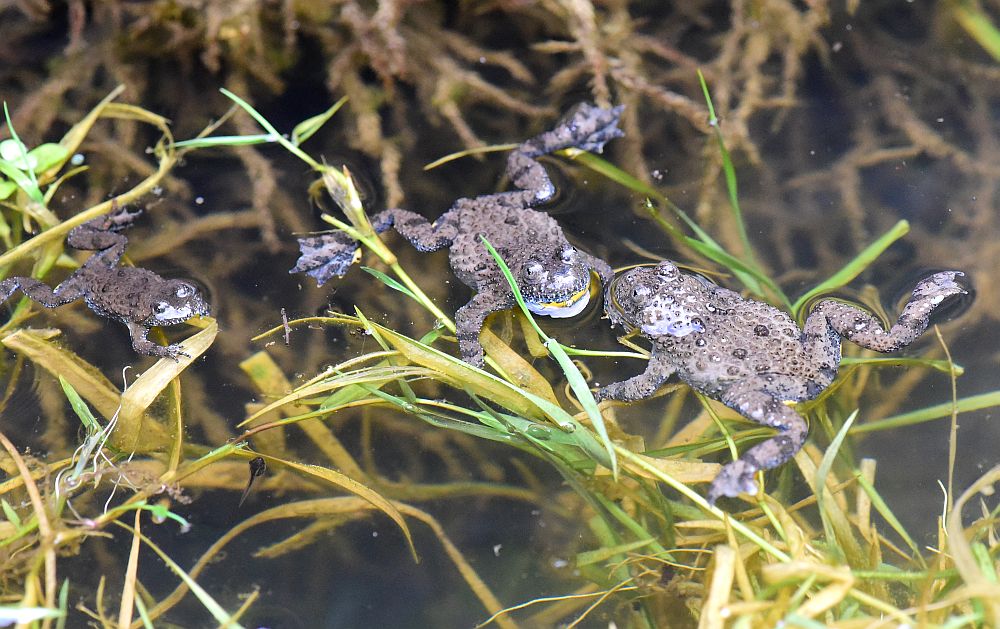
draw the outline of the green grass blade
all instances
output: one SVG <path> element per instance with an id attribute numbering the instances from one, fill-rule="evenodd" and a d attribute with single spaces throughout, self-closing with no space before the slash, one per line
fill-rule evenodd
<path id="1" fill-rule="evenodd" d="M 579 370 L 559 343 L 544 333 L 536 323 L 523 298 L 512 274 L 503 259 L 485 237 L 480 238 L 498 265 L 510 287 L 517 303 L 532 327 L 543 341 L 545 346 L 564 372 L 570 386 L 586 413 L 604 446 L 614 479 L 618 479 L 618 464 L 615 452 L 601 413 L 585 380 Z"/>
<path id="2" fill-rule="evenodd" d="M 385 285 L 406 295 L 419 303 L 419 300 L 415 294 L 401 283 L 382 272 L 376 269 L 362 265 L 362 270 L 377 278 Z"/>
<path id="3" fill-rule="evenodd" d="M 293 144 L 299 146 L 307 140 L 321 128 L 347 101 L 348 97 L 344 96 L 328 109 L 320 114 L 311 117 L 301 122 L 294 127 L 291 135 Z"/>
<path id="4" fill-rule="evenodd" d="M 217 622 L 227 627 L 238 629 L 243 629 L 214 599 L 206 590 L 191 577 L 158 546 L 143 534 L 139 534 L 142 541 L 161 558 L 171 571 L 181 579 L 203 606 Z M 115 523 L 131 532 L 135 532 L 132 528 L 121 523 Z"/>
<path id="5" fill-rule="evenodd" d="M 949 3 L 954 18 L 958 23 L 981 47 L 997 61 L 1000 61 L 1000 31 L 982 10 L 976 2 L 964 1 Z"/>
<path id="6" fill-rule="evenodd" d="M 61 386 L 72 408 L 83 424 L 89 434 L 95 434 L 101 431 L 101 426 L 86 403 L 68 381 L 60 374 L 59 381 Z"/>
<path id="7" fill-rule="evenodd" d="M 1000 406 L 1000 390 L 959 399 L 954 406 L 951 401 L 856 426 L 851 429 L 851 434 L 857 434 L 898 428 L 952 416 L 953 408 L 960 413 Z"/>
<path id="8" fill-rule="evenodd" d="M 792 306 L 793 316 L 797 319 L 802 308 L 817 296 L 837 289 L 847 284 L 862 272 L 890 246 L 896 241 L 908 233 L 910 224 L 905 220 L 900 220 L 888 231 L 868 246 L 846 265 L 829 278 L 800 297 Z"/>
<path id="9" fill-rule="evenodd" d="M 758 296 L 766 296 L 762 287 L 766 287 L 783 305 L 790 306 L 790 302 L 779 287 L 767 275 L 728 252 L 680 208 L 659 191 L 596 155 L 575 149 L 565 151 L 576 161 L 607 178 L 654 201 L 658 204 L 667 208 L 695 234 L 694 238 L 685 234 L 674 225 L 659 215 L 658 210 L 650 202 L 650 212 L 654 220 L 672 237 L 688 246 L 704 257 L 729 269 L 750 292 Z"/>
<path id="10" fill-rule="evenodd" d="M 728 196 L 733 216 L 745 255 L 750 266 L 756 269 L 757 265 L 751 244 L 745 228 L 745 224 L 738 198 L 738 183 L 735 168 L 732 162 L 731 156 L 725 144 L 708 87 L 702 72 L 698 69 L 697 74 L 710 115 L 709 124 L 714 133 L 722 159 L 723 170 L 726 183 Z"/>
<path id="11" fill-rule="evenodd" d="M 38 185 L 34 170 L 27 167 L 26 172 L 29 183 L 26 187 L 22 186 L 22 188 L 29 196 L 34 201 L 44 206 L 44 197 Z M 6 102 L 3 102 L 3 109 L 7 127 L 12 139 L 18 143 L 20 150 L 22 159 L 27 166 L 28 163 L 26 147 L 20 139 L 14 128 L 9 114 L 9 110 Z M 10 176 L 5 170 L 4 174 Z"/>
<path id="12" fill-rule="evenodd" d="M 876 510 L 885 520 L 910 549 L 914 557 L 922 566 L 926 567 L 925 562 L 921 554 L 920 549 L 916 542 L 891 510 L 877 490 L 861 473 L 856 474 L 856 479 L 859 485 L 868 496 Z"/>
<path id="13" fill-rule="evenodd" d="M 213 136 L 180 141 L 174 144 L 174 148 L 204 148 L 220 146 L 243 146 L 277 142 L 277 136 L 270 134 L 258 134 L 254 135 L 222 136 Z"/>

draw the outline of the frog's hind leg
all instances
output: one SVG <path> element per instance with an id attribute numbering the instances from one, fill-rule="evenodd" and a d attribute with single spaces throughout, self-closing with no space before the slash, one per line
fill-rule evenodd
<path id="1" fill-rule="evenodd" d="M 804 418 L 778 398 L 762 389 L 752 379 L 730 386 L 719 398 L 724 404 L 757 423 L 780 430 L 780 434 L 749 449 L 739 459 L 724 466 L 712 483 L 708 495 L 708 500 L 711 505 L 721 496 L 735 497 L 741 493 L 756 494 L 758 488 L 753 476 L 757 471 L 775 468 L 790 460 L 801 448 L 808 434 L 808 426 Z"/>
<path id="2" fill-rule="evenodd" d="M 341 231 L 318 236 L 299 238 L 300 256 L 296 265 L 288 272 L 293 273 L 304 272 L 315 279 L 320 286 L 335 276 L 342 277 L 359 257 L 359 243 Z M 376 233 L 382 233 L 393 228 L 421 252 L 434 251 L 451 244 L 457 234 L 457 228 L 446 215 L 433 224 L 417 213 L 401 209 L 388 209 L 371 217 L 370 222 Z"/>
<path id="3" fill-rule="evenodd" d="M 109 268 L 117 266 L 124 254 L 128 243 L 127 237 L 119 232 L 131 226 L 135 219 L 141 214 L 141 210 L 130 211 L 126 208 L 119 208 L 116 203 L 109 213 L 86 222 L 70 231 L 67 236 L 66 243 L 77 249 L 99 251 L 84 264 L 90 266 L 99 265 Z"/>
<path id="4" fill-rule="evenodd" d="M 115 205 L 109 213 L 86 222 L 74 228 L 68 233 L 66 243 L 77 249 L 83 250 L 102 251 L 118 246 L 123 253 L 128 239 L 120 232 L 131 226 L 136 218 L 142 214 L 141 210 L 133 211 Z"/>
<path id="5" fill-rule="evenodd" d="M 55 308 L 67 304 L 83 297 L 85 292 L 72 281 L 72 276 L 54 289 L 37 279 L 25 277 L 12 277 L 0 282 L 0 301 L 6 301 L 19 288 L 23 294 L 32 300 L 48 308 Z"/>
<path id="6" fill-rule="evenodd" d="M 606 142 L 625 134 L 616 127 L 624 107 L 620 106 L 606 109 L 587 103 L 580 103 L 565 116 L 556 127 L 524 142 L 509 155 L 506 172 L 520 192 L 509 192 L 496 195 L 501 202 L 510 202 L 512 206 L 528 207 L 547 201 L 555 195 L 555 188 L 543 167 L 535 158 L 567 148 L 576 148 L 590 152 L 601 153 Z"/>
<path id="7" fill-rule="evenodd" d="M 926 329 L 930 315 L 947 297 L 968 292 L 954 279 L 965 274 L 955 271 L 935 273 L 920 281 L 914 289 L 911 297 L 896 322 L 887 333 L 878 320 L 870 314 L 856 307 L 833 300 L 822 300 L 810 315 L 804 328 L 806 342 L 813 338 L 815 344 L 830 343 L 823 340 L 831 329 L 848 340 L 865 348 L 884 353 L 896 351 L 910 344 Z"/>

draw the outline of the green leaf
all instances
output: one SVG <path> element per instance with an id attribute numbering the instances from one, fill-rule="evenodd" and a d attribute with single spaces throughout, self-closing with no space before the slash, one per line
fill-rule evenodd
<path id="1" fill-rule="evenodd" d="M 4 160 L 0 160 L 0 172 L 13 182 L 17 187 L 25 191 L 32 199 L 41 203 L 43 199 L 41 192 L 37 186 L 27 174 L 18 168 L 12 163 Z"/>
<path id="2" fill-rule="evenodd" d="M 142 509 L 150 512 L 156 520 L 163 521 L 169 519 L 173 520 L 182 526 L 182 530 L 186 531 L 190 529 L 191 525 L 187 520 L 171 511 L 167 505 L 159 503 L 149 504 L 140 505 Z"/>
<path id="3" fill-rule="evenodd" d="M 71 406 L 83 424 L 89 434 L 95 434 L 101 431 L 101 426 L 85 402 L 72 385 L 61 375 L 59 375 L 60 384 Z"/>
<path id="4" fill-rule="evenodd" d="M 21 529 L 22 526 L 20 518 L 8 502 L 4 499 L 0 499 L 0 505 L 8 521 L 15 526 L 16 529 Z"/>
<path id="5" fill-rule="evenodd" d="M 738 183 L 735 168 L 721 132 L 719 121 L 717 117 L 707 84 L 702 73 L 698 69 L 697 74 L 710 115 L 709 124 L 714 133 L 722 159 L 722 163 L 727 189 L 728 196 L 733 216 L 745 255 L 748 261 L 748 266 L 756 270 L 757 266 L 750 241 L 746 231 L 741 209 L 738 198 Z"/>
<path id="6" fill-rule="evenodd" d="M 26 172 L 34 166 L 37 162 L 30 159 L 27 148 L 20 141 L 13 139 L 7 139 L 0 142 L 0 158 L 9 163 L 16 168 Z"/>
<path id="7" fill-rule="evenodd" d="M 863 433 L 908 426 L 951 416 L 953 410 L 962 413 L 1000 406 L 1000 390 L 994 391 L 958 399 L 954 404 L 950 401 L 863 424 L 853 427 L 850 431 L 852 435 Z"/>
<path id="8" fill-rule="evenodd" d="M 28 152 L 28 156 L 29 160 L 34 160 L 35 164 L 33 167 L 34 173 L 41 173 L 64 160 L 68 154 L 68 150 L 60 144 L 52 143 L 45 143 L 35 148 Z"/>
<path id="9" fill-rule="evenodd" d="M 8 170 L 18 172 L 17 164 L 10 164 L 10 169 L 0 168 L 3 173 L 16 182 L 29 196 L 34 201 L 44 206 L 44 196 L 38 186 L 33 169 L 27 168 L 27 184 L 22 185 L 17 176 L 12 176 Z M 3 107 L 6 123 L 11 137 L 10 141 L 17 142 L 18 161 L 23 164 L 30 164 L 26 154 L 27 150 L 25 146 L 18 136 L 13 126 L 9 113 L 7 102 L 3 102 Z M 4 165 L 1 161 L 0 165 Z"/>
<path id="10" fill-rule="evenodd" d="M 12 181 L 0 180 L 0 200 L 6 199 L 12 195 L 19 187 Z"/>
<path id="11" fill-rule="evenodd" d="M 344 96 L 328 109 L 322 113 L 304 120 L 294 127 L 292 134 L 292 144 L 299 146 L 314 134 L 347 102 L 348 98 Z"/>

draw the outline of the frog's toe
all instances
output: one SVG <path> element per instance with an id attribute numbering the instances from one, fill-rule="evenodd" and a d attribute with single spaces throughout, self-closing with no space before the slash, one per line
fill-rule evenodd
<path id="1" fill-rule="evenodd" d="M 177 363 L 181 357 L 186 358 L 191 358 L 191 355 L 186 352 L 181 344 L 171 344 L 164 348 L 166 351 L 163 355 L 172 359 Z"/>
<path id="2" fill-rule="evenodd" d="M 602 153 L 604 145 L 611 140 L 625 135 L 617 126 L 621 114 L 624 109 L 623 104 L 609 109 L 603 109 L 592 105 L 586 113 L 590 118 L 595 129 L 582 141 L 577 145 L 580 149 L 595 153 Z"/>
<path id="3" fill-rule="evenodd" d="M 135 220 L 143 213 L 142 209 L 131 210 L 126 206 L 119 206 L 106 215 L 102 227 L 104 231 L 121 231 L 131 226 Z"/>
<path id="4" fill-rule="evenodd" d="M 754 477 L 757 467 L 741 459 L 725 465 L 712 483 L 707 498 L 710 505 L 714 504 L 720 496 L 735 497 L 741 494 L 756 495 L 758 487 Z"/>
<path id="5" fill-rule="evenodd" d="M 958 294 L 968 294 L 968 289 L 955 279 L 959 277 L 964 277 L 965 273 L 958 271 L 947 271 L 934 274 L 920 281 L 913 291 L 913 296 L 920 298 L 938 298 L 940 301 L 947 297 Z"/>

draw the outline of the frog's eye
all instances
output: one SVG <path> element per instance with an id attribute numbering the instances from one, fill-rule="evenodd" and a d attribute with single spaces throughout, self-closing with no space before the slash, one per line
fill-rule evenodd
<path id="1" fill-rule="evenodd" d="M 183 299 L 190 297 L 195 294 L 195 289 L 191 284 L 181 283 L 176 290 L 176 296 Z"/>
<path id="2" fill-rule="evenodd" d="M 540 263 L 534 262 L 528 265 L 525 270 L 525 276 L 528 281 L 534 283 L 540 282 L 545 275 L 544 267 Z"/>
<path id="3" fill-rule="evenodd" d="M 656 265 L 655 269 L 658 275 L 667 279 L 671 279 L 675 277 L 679 274 L 678 268 L 672 263 L 668 261 L 663 261 Z"/>
<path id="4" fill-rule="evenodd" d="M 561 261 L 565 264 L 570 264 L 576 259 L 577 255 L 577 251 L 571 247 L 567 247 L 562 250 L 560 255 Z"/>

